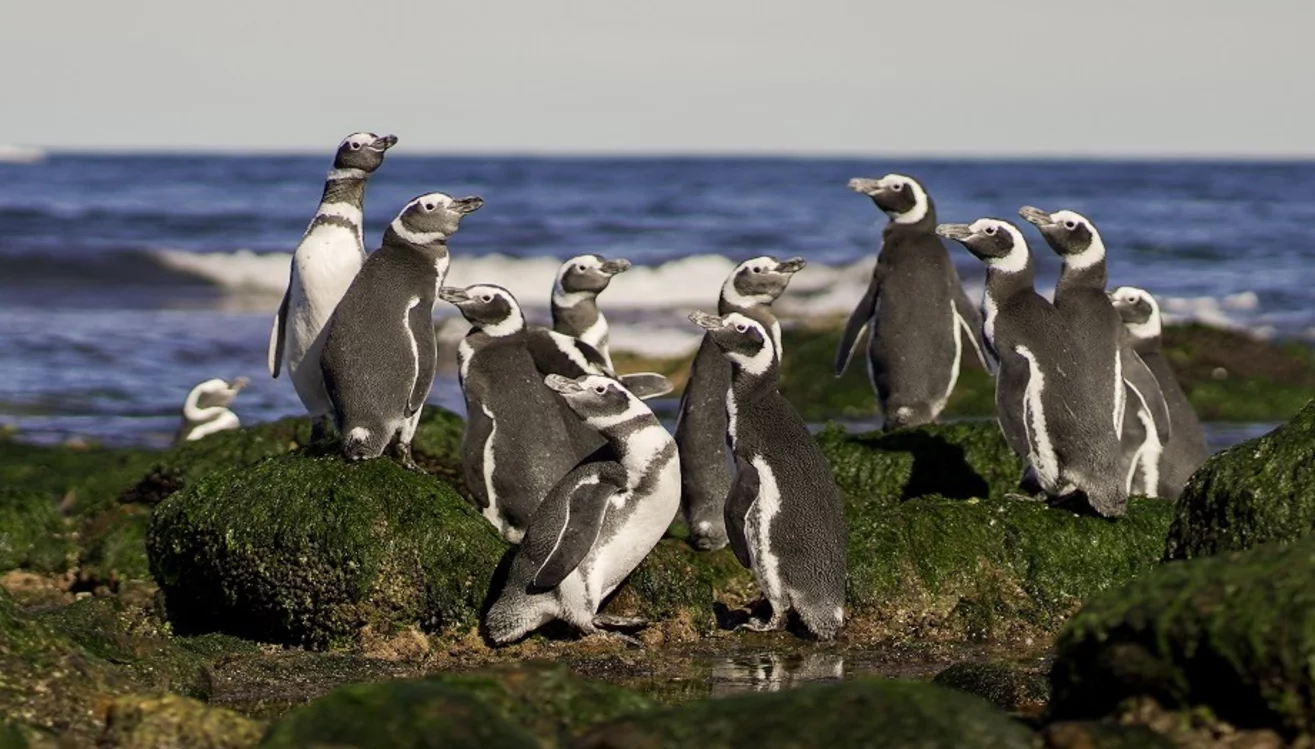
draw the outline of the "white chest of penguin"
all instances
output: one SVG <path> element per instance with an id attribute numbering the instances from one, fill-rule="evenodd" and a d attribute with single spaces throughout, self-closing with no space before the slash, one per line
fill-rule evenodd
<path id="1" fill-rule="evenodd" d="M 360 269 L 363 261 L 359 247 L 359 238 L 354 230 L 340 225 L 322 224 L 314 228 L 298 248 L 294 258 L 294 266 L 298 282 L 294 298 L 290 300 L 296 315 L 308 314 L 326 321 Z"/>

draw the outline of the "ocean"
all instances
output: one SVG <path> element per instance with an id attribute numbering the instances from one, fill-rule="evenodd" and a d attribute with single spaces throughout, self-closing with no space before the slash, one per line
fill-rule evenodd
<path id="1" fill-rule="evenodd" d="M 785 320 L 846 313 L 863 293 L 884 219 L 867 198 L 845 189 L 848 178 L 898 172 L 918 177 L 932 194 L 941 221 L 967 222 L 986 215 L 1014 219 L 1020 205 L 1079 210 L 1096 223 L 1109 249 L 1111 285 L 1141 285 L 1156 294 L 1171 321 L 1198 320 L 1273 338 L 1315 340 L 1315 199 L 1315 162 L 1267 163 L 729 158 L 408 157 L 404 140 L 371 180 L 365 204 L 367 248 L 376 247 L 386 224 L 409 198 L 433 190 L 484 197 L 486 203 L 451 240 L 450 286 L 489 281 L 511 288 L 534 321 L 547 322 L 551 283 L 559 262 L 582 252 L 629 258 L 635 265 L 600 298 L 612 324 L 613 348 L 651 355 L 677 354 L 696 346 L 698 331 L 683 318 L 693 308 L 714 309 L 720 283 L 736 261 L 761 254 L 805 257 L 809 263 L 777 306 Z M 247 376 L 252 381 L 232 407 L 246 424 L 301 413 L 290 381 L 268 377 L 265 362 L 270 325 L 287 280 L 289 257 L 315 209 L 331 157 L 326 156 L 104 155 L 55 154 L 37 163 L 0 163 L 0 424 L 16 425 L 21 439 L 53 443 L 81 437 L 110 445 L 166 446 L 177 426 L 180 404 L 192 386 L 205 378 Z M 462 411 L 461 396 L 450 366 L 436 380 L 430 402 Z M 1059 262 L 1029 226 L 1041 287 L 1052 287 Z M 980 299 L 982 268 L 961 247 L 950 248 L 971 295 Z M 1220 425 L 1211 432 L 1216 447 L 1248 435 L 1263 426 Z M 451 317 L 455 310 L 439 302 L 435 319 Z"/>

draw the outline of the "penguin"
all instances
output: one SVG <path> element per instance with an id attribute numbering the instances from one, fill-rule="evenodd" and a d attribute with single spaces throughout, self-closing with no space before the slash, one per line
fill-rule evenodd
<path id="1" fill-rule="evenodd" d="M 1009 446 L 1029 463 L 1028 474 L 1058 507 L 1092 511 L 1104 517 L 1118 517 L 1126 513 L 1127 496 L 1122 472 L 1119 438 L 1107 402 L 1109 398 L 1103 381 L 1098 393 L 1093 392 L 1088 373 L 1078 371 L 1074 350 L 1079 344 L 1062 313 L 1035 290 L 1032 257 L 1020 229 L 1005 220 L 984 218 L 970 224 L 940 224 L 937 234 L 960 243 L 986 264 L 986 286 L 983 302 L 984 341 L 997 359 L 996 400 L 997 421 Z"/>
<path id="2" fill-rule="evenodd" d="M 463 469 L 468 486 L 483 516 L 511 543 L 520 543 L 532 513 L 553 486 L 577 464 L 583 455 L 600 448 L 603 441 L 589 442 L 598 435 L 580 423 L 545 383 L 527 349 L 527 332 L 524 316 L 514 296 L 504 288 L 492 285 L 475 285 L 462 289 L 444 287 L 438 297 L 455 306 L 473 327 L 458 347 L 458 378 L 466 401 L 467 417 L 463 443 Z"/>
<path id="3" fill-rule="evenodd" d="M 564 398 L 575 414 L 607 440 L 611 449 L 607 458 L 583 460 L 558 481 L 531 516 L 523 540 L 512 561 L 507 582 L 485 617 L 485 630 L 495 644 L 514 642 L 552 620 L 564 620 L 588 636 L 610 628 L 643 627 L 644 620 L 598 615 L 599 607 L 657 544 L 678 512 L 680 491 L 679 467 L 675 442 L 650 409 L 617 379 L 595 375 L 574 379 L 549 374 L 544 383 Z M 637 645 L 637 641 L 619 632 L 606 633 Z"/>
<path id="4" fill-rule="evenodd" d="M 1167 405 L 1172 431 L 1155 460 L 1152 454 L 1139 469 L 1139 493 L 1175 500 L 1179 497 L 1187 480 L 1210 455 L 1199 419 L 1183 391 L 1162 349 L 1161 342 L 1162 319 L 1158 303 L 1152 295 L 1139 288 L 1124 286 L 1110 292 L 1110 298 L 1133 342 L 1133 347 L 1155 376 Z"/>
<path id="5" fill-rule="evenodd" d="M 558 374 L 572 379 L 591 374 L 603 375 L 620 379 L 634 395 L 644 400 L 668 394 L 674 389 L 674 384 L 666 377 L 658 373 L 649 372 L 617 374 L 610 363 L 599 350 L 582 339 L 540 326 L 533 325 L 528 328 L 527 345 L 537 369 L 544 375 Z"/>
<path id="6" fill-rule="evenodd" d="M 971 346 L 982 365 L 990 370 L 981 343 L 981 317 L 968 298 L 947 249 L 935 232 L 937 222 L 934 203 L 917 179 L 899 174 L 889 174 L 879 179 L 854 178 L 848 184 L 850 189 L 867 196 L 891 219 L 884 228 L 876 262 L 867 290 L 845 325 L 836 353 L 834 370 L 837 377 L 843 374 L 864 328 L 868 329 L 868 373 L 882 412 L 885 431 L 933 422 L 943 410 L 957 382 L 965 346 Z"/>
<path id="7" fill-rule="evenodd" d="M 334 309 L 365 261 L 362 216 L 365 187 L 370 176 L 383 162 L 386 151 L 397 143 L 396 136 L 359 132 L 348 136 L 338 147 L 333 166 L 327 177 L 319 206 L 292 257 L 288 287 L 273 321 L 267 353 L 269 373 L 277 379 L 285 363 L 297 394 L 312 418 L 312 440 L 323 439 L 331 405 L 320 372 L 319 360 L 324 343 L 323 330 Z"/>
<path id="8" fill-rule="evenodd" d="M 798 412 L 778 391 L 781 361 L 769 330 L 756 320 L 737 312 L 721 317 L 695 311 L 689 318 L 704 330 L 732 366 L 732 384 L 725 398 L 729 439 L 738 469 L 723 514 L 730 545 L 740 563 L 750 569 L 773 610 L 769 621 L 751 620 L 743 627 L 753 631 L 772 631 L 784 628 L 790 610 L 795 611 L 811 633 L 820 640 L 832 640 L 844 623 L 847 532 L 839 493 L 829 463 Z"/>
<path id="9" fill-rule="evenodd" d="M 576 338 L 593 347 L 603 358 L 606 370 L 614 371 L 608 343 L 609 325 L 597 305 L 597 296 L 607 288 L 612 278 L 630 268 L 631 262 L 622 258 L 609 260 L 595 254 L 585 254 L 569 259 L 559 268 L 551 298 L 552 327 L 555 332 Z"/>
<path id="10" fill-rule="evenodd" d="M 1050 213 L 1028 205 L 1018 210 L 1021 217 L 1038 227 L 1050 248 L 1063 258 L 1063 266 L 1054 296 L 1056 308 L 1066 320 L 1076 343 L 1073 352 L 1078 374 L 1084 378 L 1083 389 L 1094 397 L 1102 394 L 1103 409 L 1108 407 L 1115 435 L 1120 439 L 1125 489 L 1131 493 L 1132 478 L 1139 455 L 1158 450 L 1158 445 L 1171 436 L 1170 417 L 1163 393 L 1154 375 L 1133 348 L 1133 341 L 1106 293 L 1106 248 L 1098 230 L 1090 220 L 1078 213 L 1067 210 Z"/>
<path id="11" fill-rule="evenodd" d="M 682 513 L 689 530 L 690 543 L 697 549 L 712 551 L 727 545 L 723 510 L 734 470 L 728 451 L 725 400 L 731 381 L 731 367 L 706 333 L 696 354 L 680 403 L 675 432 L 681 466 L 682 485 Z M 740 313 L 757 320 L 770 332 L 775 350 L 781 351 L 781 327 L 770 306 L 784 292 L 793 276 L 805 267 L 805 260 L 797 256 L 781 262 L 770 256 L 758 256 L 739 263 L 723 282 L 718 302 L 718 314 Z"/>
<path id="12" fill-rule="evenodd" d="M 457 231 L 462 218 L 483 206 L 482 198 L 475 196 L 456 199 L 439 191 L 415 197 L 403 208 L 385 231 L 381 247 L 369 256 L 328 320 L 320 365 L 345 457 L 351 461 L 378 458 L 395 439 L 397 459 L 410 470 L 419 470 L 411 456 L 411 443 L 436 371 L 437 350 L 432 317 L 438 289 L 446 277 L 449 265 L 448 239 Z"/>
<path id="13" fill-rule="evenodd" d="M 185 400 L 182 411 L 182 423 L 174 438 L 175 445 L 188 441 L 193 441 L 216 432 L 240 428 L 240 422 L 236 414 L 227 408 L 249 381 L 245 376 L 230 381 L 214 378 L 200 383 L 191 390 Z"/>

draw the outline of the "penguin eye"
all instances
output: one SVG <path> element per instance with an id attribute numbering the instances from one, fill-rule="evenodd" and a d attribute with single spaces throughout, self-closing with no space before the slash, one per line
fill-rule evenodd
<path id="1" fill-rule="evenodd" d="M 994 226 L 989 226 L 984 229 L 984 233 L 992 236 L 997 233 L 997 228 Z"/>
<path id="2" fill-rule="evenodd" d="M 607 386 L 603 385 L 598 385 L 593 388 L 594 392 L 599 395 L 604 395 L 607 391 Z"/>
<path id="3" fill-rule="evenodd" d="M 758 274 L 762 272 L 762 270 L 761 266 L 754 266 L 750 269 L 753 274 Z"/>
<path id="4" fill-rule="evenodd" d="M 1071 219 L 1064 221 L 1064 226 L 1066 229 L 1071 231 L 1077 229 L 1077 222 Z"/>
<path id="5" fill-rule="evenodd" d="M 352 150 L 358 150 L 361 148 L 361 144 L 356 142 L 351 142 L 350 146 Z"/>
<path id="6" fill-rule="evenodd" d="M 431 203 L 424 203 L 423 207 L 425 211 L 434 211 L 435 205 Z"/>
<path id="7" fill-rule="evenodd" d="M 480 297 L 481 302 L 486 303 L 491 303 L 494 298 L 492 295 L 486 294 Z"/>
<path id="8" fill-rule="evenodd" d="M 904 183 L 896 183 L 891 186 L 892 191 L 901 192 L 904 188 Z"/>
<path id="9" fill-rule="evenodd" d="M 577 271 L 582 273 L 587 271 L 587 266 L 583 264 L 579 264 L 575 267 Z"/>
<path id="10" fill-rule="evenodd" d="M 742 323 L 735 326 L 736 331 L 740 333 L 746 333 L 748 330 L 748 326 Z"/>

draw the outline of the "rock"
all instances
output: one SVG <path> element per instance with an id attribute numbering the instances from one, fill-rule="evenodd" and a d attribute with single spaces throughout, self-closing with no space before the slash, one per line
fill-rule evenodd
<path id="1" fill-rule="evenodd" d="M 150 509 L 139 505 L 111 505 L 87 517 L 82 524 L 79 535 L 82 548 L 79 555 L 78 588 L 86 590 L 94 590 L 104 587 L 114 590 L 125 580 L 150 580 L 149 564 L 146 554 L 145 539 L 150 517 Z"/>
<path id="2" fill-rule="evenodd" d="M 1169 559 L 1181 559 L 1245 549 L 1272 541 L 1294 541 L 1315 530 L 1315 403 L 1309 404 L 1285 424 L 1266 435 L 1235 446 L 1210 458 L 1189 480 L 1176 505 L 1176 513 L 1167 538 L 1165 556 Z"/>
<path id="3" fill-rule="evenodd" d="M 451 747 L 514 746 L 543 747 L 564 746 L 591 725 L 623 715 L 640 713 L 651 708 L 651 701 L 629 691 L 575 677 L 565 667 L 515 666 L 483 673 L 442 675 L 428 678 L 343 687 L 283 717 L 271 727 L 261 747 L 298 747 L 322 743 L 345 747 Z"/>
<path id="4" fill-rule="evenodd" d="M 129 695 L 115 699 L 108 708 L 105 726 L 97 745 L 103 749 L 173 749 L 178 746 L 193 749 L 243 749 L 256 745 L 264 731 L 264 725 L 226 709 L 211 706 L 193 699 L 173 695 L 155 696 Z"/>
<path id="5" fill-rule="evenodd" d="M 451 411 L 432 405 L 426 405 L 412 443 L 414 460 L 425 471 L 448 483 L 467 499 L 473 501 L 473 497 L 466 486 L 464 476 L 462 446 L 465 426 L 462 418 Z"/>
<path id="6" fill-rule="evenodd" d="M 304 645 L 316 648 L 353 641 L 366 626 L 379 633 L 394 623 L 418 623 L 427 631 L 475 627 L 491 575 L 507 548 L 487 521 L 445 483 L 406 470 L 388 458 L 349 464 L 336 455 L 311 456 L 298 453 L 276 456 L 253 465 L 217 471 L 164 501 L 154 512 L 147 540 L 151 569 L 164 594 L 170 619 L 179 633 L 220 631 L 256 640 Z"/>
<path id="7" fill-rule="evenodd" d="M 1115 713 L 1122 701 L 1139 697 L 1149 698 L 1171 710 L 1202 705 L 1238 728 L 1272 728 L 1289 735 L 1315 730 L 1315 695 L 1310 688 L 1310 665 L 1315 659 L 1315 536 L 1287 545 L 1268 545 L 1248 551 L 1167 564 L 1124 587 L 1092 598 L 1063 630 L 1051 676 L 1053 692 L 1052 712 L 1059 719 L 1097 718 Z"/>
<path id="8" fill-rule="evenodd" d="M 0 437 L 0 486 L 15 490 L 33 492 L 49 497 L 55 505 L 72 515 L 86 514 L 113 503 L 123 490 L 155 459 L 156 455 L 149 451 L 94 448 L 54 447 L 27 444 Z"/>
<path id="9" fill-rule="evenodd" d="M 1279 343 L 1257 339 L 1244 332 L 1191 324 L 1166 326 L 1162 337 L 1165 353 L 1187 397 L 1203 421 L 1231 421 L 1246 422 L 1279 421 L 1289 419 L 1307 403 L 1315 392 L 1315 354 L 1308 345 L 1295 341 Z"/>
<path id="10" fill-rule="evenodd" d="M 937 674 L 933 679 L 932 683 L 966 692 L 987 700 L 1005 711 L 1038 714 L 1044 709 L 1049 697 L 1049 686 L 1047 674 L 1039 670 L 1025 668 L 1019 664 L 1001 661 L 987 662 L 966 662 L 953 665 Z"/>
<path id="11" fill-rule="evenodd" d="M 1147 728 L 1139 726 L 1128 726 L 1092 721 L 1066 721 L 1047 726 L 1042 733 L 1045 749 L 1176 749 L 1177 744 Z"/>
<path id="12" fill-rule="evenodd" d="M 0 489 L 0 572 L 16 569 L 24 569 L 48 573 L 62 572 L 68 568 L 76 553 L 70 540 L 67 527 L 52 498 L 48 494 L 6 487 Z"/>
<path id="13" fill-rule="evenodd" d="M 1032 733 L 981 699 L 932 684 L 874 679 L 860 679 L 839 684 L 802 687 L 781 692 L 755 693 L 700 701 L 619 719 L 590 731 L 575 745 L 581 749 L 646 749 L 650 747 L 697 747 L 711 749 L 739 747 L 874 746 L 909 747 L 971 749 L 978 747 L 1000 749 L 1034 747 Z"/>
<path id="14" fill-rule="evenodd" d="M 707 635 L 716 629 L 717 623 L 714 613 L 714 602 L 729 592 L 742 592 L 752 588 L 752 574 L 740 565 L 729 548 L 710 553 L 696 551 L 683 541 L 672 538 L 660 541 L 603 608 L 605 613 L 623 616 L 641 616 L 658 628 L 671 624 L 688 624 L 694 631 L 688 634 Z M 682 633 L 673 631 L 668 634 L 679 640 Z"/>

